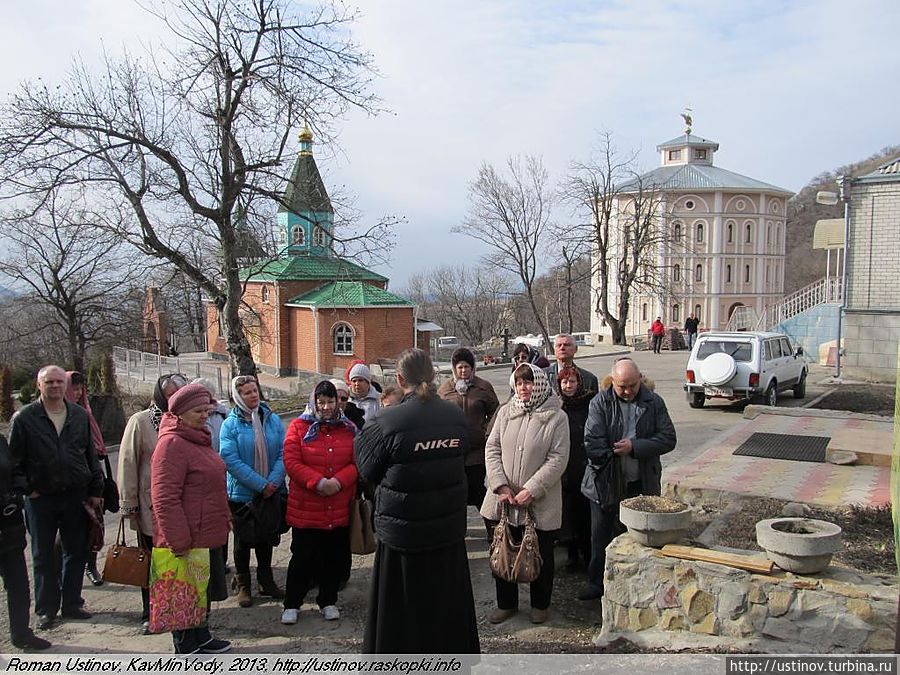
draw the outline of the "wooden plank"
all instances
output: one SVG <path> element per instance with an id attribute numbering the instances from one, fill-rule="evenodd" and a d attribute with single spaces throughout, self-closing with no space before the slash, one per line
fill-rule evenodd
<path id="1" fill-rule="evenodd" d="M 663 555 L 684 559 L 695 560 L 724 565 L 758 573 L 771 573 L 774 563 L 756 556 L 748 556 L 694 547 L 668 544 L 662 547 L 661 551 Z"/>

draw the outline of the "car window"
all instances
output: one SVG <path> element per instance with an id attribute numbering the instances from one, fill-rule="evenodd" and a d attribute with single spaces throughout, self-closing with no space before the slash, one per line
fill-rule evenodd
<path id="1" fill-rule="evenodd" d="M 709 356 L 716 353 L 725 353 L 730 355 L 736 362 L 750 362 L 752 359 L 752 344 L 749 342 L 726 341 L 714 340 L 704 340 L 699 344 L 696 356 L 697 360 L 703 360 Z"/>
<path id="2" fill-rule="evenodd" d="M 785 338 L 781 338 L 780 341 L 782 348 L 782 354 L 785 356 L 789 356 L 793 355 L 793 351 L 788 340 Z"/>
<path id="3" fill-rule="evenodd" d="M 780 357 L 780 351 L 777 340 L 769 340 L 765 342 L 766 355 L 766 359 L 770 361 Z"/>

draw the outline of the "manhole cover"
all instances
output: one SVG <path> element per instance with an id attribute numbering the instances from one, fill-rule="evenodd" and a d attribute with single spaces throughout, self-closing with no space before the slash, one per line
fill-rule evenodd
<path id="1" fill-rule="evenodd" d="M 732 455 L 738 455 L 777 459 L 814 462 L 821 463 L 825 461 L 827 447 L 830 437 L 769 433 L 754 433 L 734 451 Z"/>

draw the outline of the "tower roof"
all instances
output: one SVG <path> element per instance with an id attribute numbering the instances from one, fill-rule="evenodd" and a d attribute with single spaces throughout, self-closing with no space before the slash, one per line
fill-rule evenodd
<path id="1" fill-rule="evenodd" d="M 719 148 L 718 142 L 707 139 L 694 135 L 688 135 L 686 134 L 679 137 L 658 145 L 657 150 L 681 147 L 706 147 L 715 150 Z"/>
<path id="2" fill-rule="evenodd" d="M 388 282 L 387 278 L 352 262 L 338 257 L 299 255 L 278 258 L 242 269 L 240 275 L 242 280 L 255 281 L 301 281 L 334 279 L 352 281 L 365 281 Z"/>
<path id="3" fill-rule="evenodd" d="M 619 186 L 619 190 L 625 193 L 633 193 L 639 190 L 685 191 L 734 190 L 775 193 L 789 196 L 794 194 L 789 190 L 770 184 L 712 165 L 680 164 L 659 167 Z"/>
<path id="4" fill-rule="evenodd" d="M 300 134 L 301 150 L 298 155 L 278 210 L 280 212 L 291 212 L 298 215 L 305 212 L 334 212 L 328 193 L 320 174 L 311 150 L 312 134 L 307 127 Z"/>

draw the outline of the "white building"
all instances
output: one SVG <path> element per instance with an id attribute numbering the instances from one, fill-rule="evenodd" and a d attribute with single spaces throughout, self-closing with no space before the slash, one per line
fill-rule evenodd
<path id="1" fill-rule="evenodd" d="M 752 307 L 759 316 L 766 306 L 775 303 L 783 297 L 786 205 L 793 192 L 715 166 L 713 162 L 718 143 L 688 133 L 658 146 L 661 166 L 620 187 L 620 208 L 640 189 L 656 191 L 660 197 L 661 226 L 667 229 L 655 261 L 662 288 L 654 293 L 632 296 L 626 336 L 645 335 L 657 315 L 670 327 L 682 327 L 687 316 L 693 312 L 700 320 L 701 329 L 724 329 L 732 313 L 740 306 Z M 611 341 L 611 332 L 600 314 L 594 312 L 590 330 L 604 341 Z M 611 288 L 610 308 L 615 307 L 617 290 Z M 592 295 L 598 292 L 599 282 L 596 277 L 592 281 Z"/>

